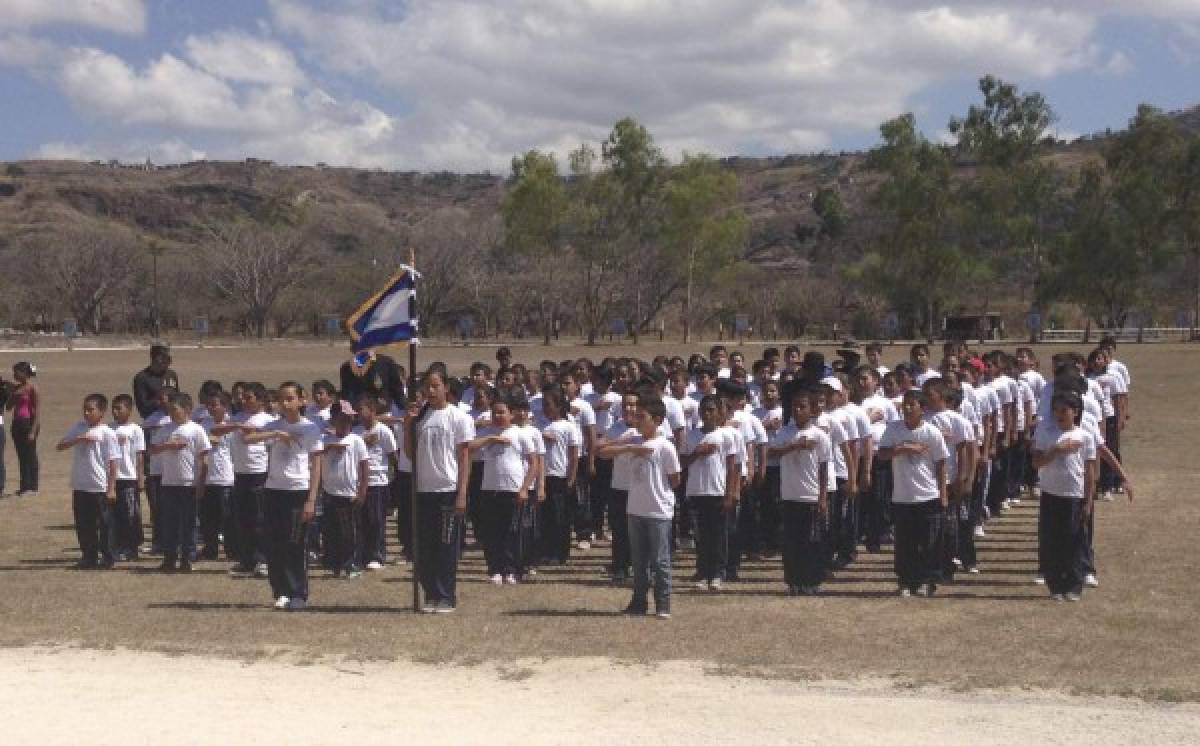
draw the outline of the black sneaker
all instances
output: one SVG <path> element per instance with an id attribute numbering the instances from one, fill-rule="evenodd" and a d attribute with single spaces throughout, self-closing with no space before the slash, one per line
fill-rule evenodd
<path id="1" fill-rule="evenodd" d="M 628 616 L 646 616 L 649 612 L 648 604 L 631 602 L 624 610 L 622 613 Z"/>
<path id="2" fill-rule="evenodd" d="M 193 569 L 192 562 L 184 558 L 179 564 L 178 568 L 178 572 L 183 573 L 191 573 Z"/>

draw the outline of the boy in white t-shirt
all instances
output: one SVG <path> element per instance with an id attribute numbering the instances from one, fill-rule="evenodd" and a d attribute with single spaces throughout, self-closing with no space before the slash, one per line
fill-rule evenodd
<path id="1" fill-rule="evenodd" d="M 783 552 L 784 578 L 790 595 L 816 595 L 826 572 L 826 545 L 823 528 L 828 510 L 828 473 L 832 456 L 830 437 L 815 423 L 821 404 L 821 395 L 813 391 L 799 391 L 792 396 L 791 422 L 776 433 L 768 450 L 769 457 L 778 459 L 780 472 L 780 491 L 783 521 Z"/>
<path id="2" fill-rule="evenodd" d="M 876 459 L 874 455 L 888 423 L 901 419 L 893 402 L 879 391 L 880 375 L 874 367 L 864 365 L 856 369 L 854 383 L 854 399 L 864 412 L 869 423 L 872 455 L 869 472 L 863 472 L 865 483 L 859 485 L 862 498 L 859 507 L 860 526 L 868 552 L 879 553 L 890 528 L 891 468 L 890 463 Z"/>
<path id="3" fill-rule="evenodd" d="M 100 394 L 90 394 L 83 401 L 83 420 L 73 426 L 57 445 L 57 451 L 73 450 L 71 476 L 72 508 L 76 533 L 82 557 L 77 566 L 80 569 L 112 568 L 114 561 L 109 529 L 116 500 L 116 475 L 121 454 L 115 432 L 102 423 L 108 404 L 106 397 Z"/>
<path id="4" fill-rule="evenodd" d="M 1075 392 L 1057 392 L 1052 401 L 1053 422 L 1040 423 L 1035 438 L 1033 456 L 1042 490 L 1039 515 L 1039 564 L 1052 600 L 1080 601 L 1084 583 L 1083 556 L 1086 549 L 1086 525 L 1092 510 L 1096 486 L 1096 441 L 1092 434 L 1077 426 L 1076 421 L 1083 409 L 1081 398 Z"/>
<path id="5" fill-rule="evenodd" d="M 936 426 L 923 420 L 923 396 L 919 391 L 911 390 L 904 393 L 901 406 L 902 420 L 889 423 L 881 439 L 878 458 L 891 461 L 893 473 L 892 509 L 895 526 L 895 569 L 901 596 L 932 596 L 940 576 L 940 535 L 944 511 L 948 504 L 947 483 L 947 462 L 949 455 L 943 436 Z"/>
<path id="6" fill-rule="evenodd" d="M 778 553 L 781 541 L 780 470 L 779 459 L 768 455 L 765 459 L 764 477 L 758 493 L 760 511 L 759 534 L 756 542 L 762 557 L 771 558 Z M 760 405 L 754 409 L 753 414 L 761 422 L 770 442 L 783 427 L 782 388 L 778 380 L 767 380 L 762 384 Z"/>
<path id="7" fill-rule="evenodd" d="M 360 436 L 353 432 L 355 413 L 348 402 L 333 401 L 330 408 L 330 422 L 335 432 L 323 435 L 322 467 L 321 472 L 322 498 L 325 503 L 324 516 L 325 536 L 327 540 L 327 556 L 333 577 L 358 578 L 362 573 L 360 559 L 362 552 L 359 527 L 359 510 L 366 503 L 371 465 L 367 446 Z"/>
<path id="8" fill-rule="evenodd" d="M 121 560 L 136 560 L 144 538 L 141 517 L 140 496 L 144 483 L 146 443 L 143 429 L 131 420 L 135 401 L 126 393 L 113 397 L 111 409 L 113 417 L 113 427 L 121 453 L 116 478 L 117 503 L 115 507 L 115 528 L 116 540 L 112 547 L 114 558 Z"/>
<path id="9" fill-rule="evenodd" d="M 389 467 L 397 448 L 395 437 L 391 428 L 378 420 L 378 415 L 388 413 L 387 404 L 371 394 L 363 394 L 355 404 L 360 424 L 352 431 L 361 437 L 367 447 L 370 461 L 366 498 L 359 510 L 361 549 L 360 565 L 371 571 L 382 570 L 387 560 L 386 551 L 386 524 L 391 498 Z"/>
<path id="10" fill-rule="evenodd" d="M 685 436 L 681 462 L 687 473 L 686 495 L 696 518 L 696 539 L 697 589 L 720 590 L 726 565 L 727 539 L 727 523 L 733 514 L 736 499 L 735 480 L 740 479 L 735 443 L 720 426 L 723 422 L 722 403 L 718 396 L 708 395 L 699 402 L 702 427 L 689 430 Z"/>
<path id="11" fill-rule="evenodd" d="M 488 574 L 493 585 L 518 584 L 520 527 L 519 515 L 535 485 L 537 472 L 534 466 L 535 453 L 521 429 L 513 423 L 514 393 L 501 393 L 493 403 L 491 422 L 497 433 L 473 439 L 469 445 L 470 451 L 484 449 L 483 495 L 484 551 Z"/>
<path id="12" fill-rule="evenodd" d="M 167 412 L 171 421 L 160 433 L 150 451 L 161 458 L 162 469 L 159 502 L 163 559 L 159 569 L 164 573 L 191 572 L 191 562 L 195 553 L 195 529 L 198 504 L 203 497 L 207 470 L 206 457 L 211 448 L 208 436 L 203 427 L 190 419 L 193 405 L 191 397 L 185 393 L 174 393 L 169 396 Z"/>
<path id="13" fill-rule="evenodd" d="M 949 581 L 964 563 L 959 554 L 960 531 L 973 531 L 969 516 L 969 505 L 975 465 L 975 431 L 973 425 L 956 410 L 961 400 L 959 392 L 950 385 L 945 378 L 927 380 L 923 388 L 927 404 L 926 419 L 942 432 L 948 454 L 946 472 L 948 503 L 943 521 L 941 553 L 942 579 Z"/>
<path id="14" fill-rule="evenodd" d="M 681 469 L 676 449 L 671 440 L 658 433 L 666 414 L 665 404 L 656 396 L 639 396 L 637 418 L 639 437 L 621 445 L 610 444 L 604 447 L 606 454 L 612 457 L 628 454 L 633 458 L 627 509 L 633 570 L 633 595 L 625 610 L 626 615 L 643 615 L 648 613 L 647 595 L 650 589 L 652 573 L 657 618 L 670 619 L 671 576 L 671 529 L 675 506 L 674 490 L 679 481 Z"/>
<path id="15" fill-rule="evenodd" d="M 264 492 L 269 466 L 268 449 L 264 442 L 249 442 L 249 438 L 274 421 L 276 417 L 265 410 L 270 396 L 264 385 L 256 381 L 245 384 L 239 413 L 228 421 L 213 428 L 211 435 L 217 437 L 229 433 L 235 434 L 230 446 L 235 475 L 232 498 L 234 519 L 229 525 L 235 529 L 226 536 L 227 552 L 231 547 L 238 562 L 229 570 L 235 576 L 253 574 L 259 577 L 268 577 L 264 517 Z"/>
<path id="16" fill-rule="evenodd" d="M 575 504 L 574 496 L 579 464 L 579 452 L 582 445 L 582 434 L 578 426 L 570 419 L 568 406 L 560 387 L 552 384 L 544 390 L 542 396 L 542 437 L 545 445 L 544 472 L 546 498 L 542 505 L 540 524 L 541 528 L 541 561 L 560 566 L 566 564 L 570 555 L 572 522 Z"/>

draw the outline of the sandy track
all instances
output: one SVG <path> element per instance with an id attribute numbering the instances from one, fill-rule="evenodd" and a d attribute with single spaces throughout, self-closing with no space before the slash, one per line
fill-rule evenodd
<path id="1" fill-rule="evenodd" d="M 885 683 L 819 684 L 707 674 L 702 664 L 621 665 L 602 659 L 573 659 L 470 667 L 348 662 L 301 665 L 272 661 L 247 664 L 229 660 L 122 651 L 14 648 L 0 651 L 0 701 L 6 714 L 2 741 L 7 744 L 120 744 L 154 742 L 177 744 L 385 744 L 433 738 L 448 744 L 554 744 L 578 741 L 609 743 L 686 739 L 689 744 L 752 742 L 758 743 L 921 744 L 951 742 L 979 744 L 1055 744 L 1194 743 L 1200 720 L 1200 706 L 1074 698 L 1052 694 L 901 692 Z"/>

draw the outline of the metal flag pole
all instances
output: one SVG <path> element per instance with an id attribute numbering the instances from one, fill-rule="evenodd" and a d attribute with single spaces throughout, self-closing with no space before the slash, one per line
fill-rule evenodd
<path id="1" fill-rule="evenodd" d="M 412 597 L 413 611 L 419 613 L 421 609 L 421 597 L 420 582 L 419 509 L 417 491 L 417 451 L 419 444 L 417 436 L 417 423 L 413 422 L 406 437 L 412 437 L 412 455 L 410 489 L 410 536 L 412 560 Z M 417 365 L 417 340 L 415 335 L 408 343 L 408 361 L 409 365 L 408 386 L 409 398 L 415 401 L 416 397 Z M 409 264 L 415 274 L 415 249 L 409 247 Z M 416 318 L 415 295 L 410 298 L 410 318 Z"/>

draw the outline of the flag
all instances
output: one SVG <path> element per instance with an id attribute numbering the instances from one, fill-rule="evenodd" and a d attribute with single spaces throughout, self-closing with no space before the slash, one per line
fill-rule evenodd
<path id="1" fill-rule="evenodd" d="M 391 277 L 385 285 L 346 319 L 345 326 L 351 338 L 356 352 L 401 342 L 416 341 L 418 332 L 418 321 L 416 317 L 415 286 L 418 275 L 411 267 L 403 266 L 399 272 Z"/>

